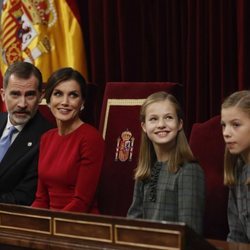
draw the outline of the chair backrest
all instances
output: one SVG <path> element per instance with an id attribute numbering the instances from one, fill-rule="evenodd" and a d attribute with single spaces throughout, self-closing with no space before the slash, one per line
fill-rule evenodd
<path id="1" fill-rule="evenodd" d="M 224 143 L 220 121 L 220 116 L 218 115 L 203 123 L 198 123 L 194 124 L 191 131 L 189 143 L 192 150 L 195 156 L 204 170 L 206 183 L 206 202 L 204 224 L 204 235 L 206 238 L 225 239 L 228 233 L 227 214 L 227 208 L 228 190 L 223 183 L 223 165 L 225 144 Z"/>
<path id="2" fill-rule="evenodd" d="M 141 129 L 139 117 L 140 106 L 148 95 L 158 91 L 165 91 L 174 94 L 179 100 L 181 89 L 178 84 L 169 82 L 111 82 L 106 84 L 101 113 L 99 128 L 106 143 L 106 151 L 102 174 L 101 175 L 98 198 L 99 207 L 102 214 L 121 216 L 125 216 L 132 200 L 134 181 L 133 179 L 134 171 L 135 166 L 136 168 L 139 149 Z"/>
<path id="3" fill-rule="evenodd" d="M 55 118 L 51 112 L 49 108 L 45 102 L 41 102 L 43 103 L 39 104 L 38 109 L 41 114 L 52 124 L 55 126 L 56 126 L 56 122 Z"/>

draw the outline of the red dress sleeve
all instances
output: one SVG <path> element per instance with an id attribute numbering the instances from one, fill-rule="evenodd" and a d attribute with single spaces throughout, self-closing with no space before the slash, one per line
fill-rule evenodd
<path id="1" fill-rule="evenodd" d="M 49 196 L 47 192 L 47 188 L 45 188 L 45 187 L 40 179 L 38 179 L 38 183 L 37 188 L 36 197 L 33 203 L 32 202 L 32 207 L 45 208 L 49 208 Z"/>
<path id="2" fill-rule="evenodd" d="M 96 130 L 92 130 L 85 136 L 80 145 L 81 146 L 80 151 L 80 166 L 75 187 L 75 191 L 71 201 L 62 210 L 68 211 L 91 212 L 98 212 L 90 210 L 95 210 L 95 196 L 98 184 L 102 166 L 103 162 L 104 152 L 104 141 L 101 136 Z"/>

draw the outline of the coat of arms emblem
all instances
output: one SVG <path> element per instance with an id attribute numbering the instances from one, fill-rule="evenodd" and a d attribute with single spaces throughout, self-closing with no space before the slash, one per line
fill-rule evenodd
<path id="1" fill-rule="evenodd" d="M 36 59 L 42 55 L 42 54 L 50 52 L 51 46 L 48 36 L 42 34 L 42 30 L 50 27 L 56 23 L 57 19 L 57 14 L 54 6 L 53 1 L 43 0 L 13 0 L 11 1 L 3 1 L 2 12 L 2 27 L 0 36 L 1 48 L 1 54 L 3 61 L 6 65 L 9 65 L 16 61 L 27 61 L 31 63 L 34 63 Z"/>
<path id="2" fill-rule="evenodd" d="M 115 161 L 122 161 L 120 162 L 131 161 L 132 159 L 134 142 L 135 139 L 130 131 L 127 128 L 127 130 L 122 132 L 121 134 L 117 139 L 116 151 L 115 156 Z"/>

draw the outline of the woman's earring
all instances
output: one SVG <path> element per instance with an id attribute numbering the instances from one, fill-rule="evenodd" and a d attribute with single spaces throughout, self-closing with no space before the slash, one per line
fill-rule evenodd
<path id="1" fill-rule="evenodd" d="M 82 105 L 80 109 L 81 112 L 84 108 L 84 105 Z"/>

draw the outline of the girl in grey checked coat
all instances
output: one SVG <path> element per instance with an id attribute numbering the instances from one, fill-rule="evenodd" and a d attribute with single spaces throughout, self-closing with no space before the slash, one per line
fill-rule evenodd
<path id="1" fill-rule="evenodd" d="M 221 122 L 223 130 L 223 136 L 226 144 L 224 160 L 224 184 L 229 186 L 228 215 L 229 232 L 227 240 L 230 241 L 250 243 L 250 184 L 250 109 L 250 90 L 245 90 L 243 91 L 238 91 L 232 94 L 223 102 L 221 112 Z"/>
<path id="2" fill-rule="evenodd" d="M 196 161 L 192 153 L 183 130 L 183 115 L 179 104 L 174 96 L 165 92 L 158 92 L 151 95 L 146 99 L 141 108 L 140 117 L 142 130 L 139 160 L 135 173 L 135 182 L 133 200 L 127 214 L 129 218 L 140 218 L 161 221 L 180 222 L 184 222 L 198 233 L 202 234 L 204 206 L 205 201 L 204 194 L 204 175 L 203 171 Z"/>

